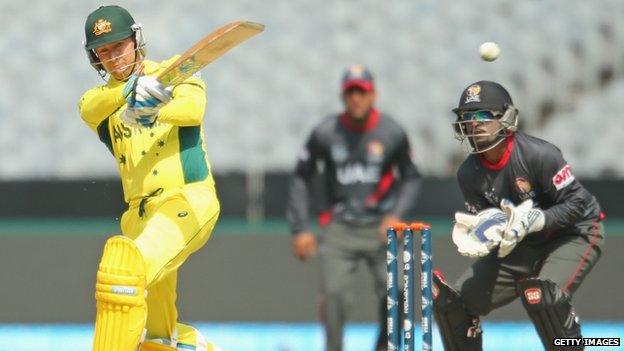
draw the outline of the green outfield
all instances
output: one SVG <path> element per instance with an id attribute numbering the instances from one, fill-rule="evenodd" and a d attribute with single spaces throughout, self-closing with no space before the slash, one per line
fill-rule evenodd
<path id="1" fill-rule="evenodd" d="M 218 223 L 214 234 L 206 245 L 191 256 L 181 269 L 179 285 L 181 315 L 188 320 L 211 320 L 223 322 L 253 321 L 258 322 L 309 322 L 316 319 L 320 274 L 319 259 L 313 259 L 307 263 L 301 263 L 293 257 L 287 223 L 283 218 L 250 223 L 242 219 L 224 217 Z M 10 301 L 0 312 L 0 323 L 90 323 L 93 319 L 93 286 L 95 274 L 106 238 L 119 232 L 118 222 L 113 217 L 86 219 L 0 219 L 0 265 L 4 281 L 10 282 L 10 288 L 0 290 L 0 301 Z M 624 306 L 624 298 L 620 292 L 624 287 L 621 281 L 613 278 L 619 276 L 624 259 L 620 253 L 624 245 L 624 217 L 620 220 L 610 218 L 606 223 L 608 236 L 602 258 L 575 298 L 576 308 L 585 320 L 621 320 L 621 312 L 612 306 Z M 434 265 L 445 271 L 450 279 L 456 279 L 472 261 L 458 254 L 450 238 L 451 220 L 444 218 L 423 218 L 433 224 Z M 362 266 L 353 282 L 354 299 L 364 306 L 375 306 L 375 300 L 368 271 Z M 526 318 L 526 313 L 518 302 L 491 313 L 487 320 L 507 321 Z M 353 309 L 352 321 L 369 322 L 376 318 L 374 309 Z"/>

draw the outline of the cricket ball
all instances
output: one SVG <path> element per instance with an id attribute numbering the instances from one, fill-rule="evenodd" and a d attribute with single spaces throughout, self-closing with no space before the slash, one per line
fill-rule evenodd
<path id="1" fill-rule="evenodd" d="M 494 42 L 486 42 L 482 44 L 481 44 L 479 48 L 479 53 L 482 59 L 489 62 L 496 60 L 500 54 L 500 49 L 498 45 Z"/>

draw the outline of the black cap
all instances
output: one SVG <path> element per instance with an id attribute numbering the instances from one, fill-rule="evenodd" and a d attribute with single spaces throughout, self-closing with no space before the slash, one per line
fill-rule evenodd
<path id="1" fill-rule="evenodd" d="M 457 108 L 452 110 L 453 112 L 474 110 L 488 110 L 504 112 L 508 106 L 513 105 L 512 99 L 506 89 L 501 85 L 495 82 L 489 81 L 479 81 L 472 84 L 465 89 L 462 94 Z"/>

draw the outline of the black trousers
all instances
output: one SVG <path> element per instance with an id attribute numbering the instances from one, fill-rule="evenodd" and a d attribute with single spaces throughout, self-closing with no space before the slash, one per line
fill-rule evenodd
<path id="1" fill-rule="evenodd" d="M 591 221 L 581 223 L 581 229 L 558 235 L 550 240 L 540 242 L 531 240 L 530 235 L 548 235 L 544 233 L 537 233 L 529 234 L 506 258 L 497 258 L 497 249 L 487 256 L 477 259 L 472 266 L 465 271 L 455 284 L 469 312 L 474 315 L 484 316 L 494 309 L 510 303 L 519 296 L 515 286 L 518 280 L 527 277 L 538 277 L 552 280 L 564 291 L 571 295 L 575 292 L 601 256 L 601 246 L 604 241 L 604 231 L 602 223 Z"/>

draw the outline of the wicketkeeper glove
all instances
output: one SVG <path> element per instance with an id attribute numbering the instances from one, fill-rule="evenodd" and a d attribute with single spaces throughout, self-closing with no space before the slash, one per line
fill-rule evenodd
<path id="1" fill-rule="evenodd" d="M 486 256 L 492 249 L 496 247 L 501 240 L 503 231 L 507 224 L 507 218 L 503 212 L 495 208 L 491 208 L 482 211 L 475 215 L 461 212 L 455 212 L 455 218 L 456 222 L 453 229 L 452 236 L 453 241 L 456 245 L 460 254 L 470 257 L 479 257 Z"/>
<path id="2" fill-rule="evenodd" d="M 501 202 L 501 208 L 506 214 L 508 218 L 508 224 L 504 231 L 503 237 L 500 243 L 498 257 L 506 257 L 527 234 L 541 231 L 544 227 L 545 223 L 545 217 L 543 211 L 538 208 L 533 208 L 534 205 L 532 199 L 526 200 L 516 207 L 510 200 L 504 199 Z"/>

